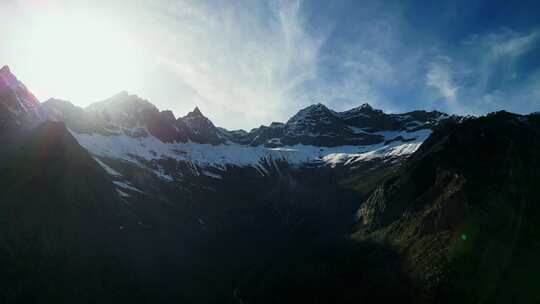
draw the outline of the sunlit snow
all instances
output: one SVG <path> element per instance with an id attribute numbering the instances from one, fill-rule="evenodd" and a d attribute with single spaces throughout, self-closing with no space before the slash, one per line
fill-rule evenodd
<path id="1" fill-rule="evenodd" d="M 152 136 L 137 138 L 124 135 L 109 136 L 97 134 L 82 134 L 71 132 L 82 146 L 96 156 L 114 158 L 136 163 L 141 159 L 149 161 L 167 158 L 188 162 L 201 167 L 212 167 L 224 169 L 227 165 L 248 166 L 253 166 L 264 171 L 261 165 L 263 160 L 282 160 L 294 165 L 316 162 L 322 162 L 331 166 L 372 159 L 393 157 L 407 155 L 413 153 L 430 134 L 432 130 L 424 129 L 413 132 L 399 131 L 390 131 L 371 133 L 384 136 L 386 141 L 392 140 L 400 136 L 404 141 L 396 140 L 386 144 L 383 142 L 375 145 L 361 146 L 322 147 L 305 145 L 298 145 L 275 148 L 270 148 L 262 146 L 248 146 L 231 143 L 216 145 L 192 143 L 165 143 Z M 98 162 L 112 175 L 119 174 L 101 162 Z M 203 174 L 214 177 L 215 174 L 211 175 L 205 170 Z M 159 175 L 166 175 L 161 171 Z M 169 175 L 166 179 L 172 179 Z"/>

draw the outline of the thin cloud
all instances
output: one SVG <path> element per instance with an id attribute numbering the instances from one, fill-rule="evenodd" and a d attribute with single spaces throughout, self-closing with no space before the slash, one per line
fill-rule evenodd
<path id="1" fill-rule="evenodd" d="M 290 114 L 288 108 L 296 103 L 294 91 L 305 82 L 316 77 L 319 57 L 319 51 L 324 39 L 312 36 L 305 30 L 300 1 L 277 1 L 267 5 L 260 2 L 250 2 L 230 6 L 211 4 L 199 1 L 181 1 L 170 4 L 153 6 L 154 18 L 164 20 L 149 31 L 147 39 L 151 39 L 156 47 L 155 54 L 163 64 L 169 66 L 180 79 L 200 95 L 206 104 L 200 105 L 205 112 L 220 125 L 235 127 L 255 126 L 262 123 L 267 123 L 274 119 L 284 119 Z M 191 99 L 179 102 L 192 103 Z"/>
<path id="2" fill-rule="evenodd" d="M 538 110 L 540 74 L 536 52 L 540 51 L 540 30 L 522 25 L 519 31 L 502 21 L 495 27 L 478 16 L 485 12 L 475 11 L 459 20 L 452 16 L 452 22 L 460 22 L 461 26 L 454 28 L 446 26 L 446 10 L 429 10 L 422 4 L 413 2 L 347 1 L 336 3 L 324 1 L 276 0 L 265 1 L 157 0 L 97 0 L 90 3 L 82 0 L 47 0 L 43 6 L 55 16 L 77 12 L 94 19 L 116 25 L 134 39 L 133 47 L 127 42 L 122 50 L 98 49 L 109 62 L 90 65 L 92 74 L 80 67 L 82 56 L 69 51 L 70 44 L 62 45 L 66 39 L 57 39 L 57 43 L 31 43 L 33 38 L 46 35 L 27 35 L 25 30 L 36 24 L 36 9 L 26 1 L 9 0 L 0 2 L 0 15 L 5 24 L 0 30 L 0 40 L 9 47 L 0 48 L 0 64 L 10 64 L 21 79 L 42 99 L 53 97 L 68 99 L 83 107 L 96 99 L 104 99 L 118 91 L 127 90 L 149 100 L 162 109 L 172 109 L 179 117 L 197 106 L 218 125 L 229 128 L 250 128 L 276 120 L 283 121 L 303 106 L 316 102 L 322 102 L 337 110 L 345 110 L 367 102 L 386 111 L 399 112 L 419 109 L 444 111 L 461 114 L 480 114 L 503 108 L 521 112 Z M 64 56 L 49 56 L 42 50 L 53 44 L 69 55 L 74 64 L 67 65 Z M 59 65 L 69 66 L 68 72 L 58 72 Z M 515 20 L 520 16 L 508 16 Z"/>
<path id="3" fill-rule="evenodd" d="M 437 89 L 447 102 L 452 103 L 452 104 L 456 102 L 459 87 L 453 83 L 452 74 L 450 67 L 451 62 L 449 58 L 445 58 L 436 62 L 431 62 L 426 78 L 426 84 Z"/>
<path id="4" fill-rule="evenodd" d="M 452 54 L 451 62 L 445 65 L 432 65 L 428 77 L 432 86 L 438 87 L 444 96 L 455 101 L 458 112 L 481 113 L 504 109 L 525 113 L 534 109 L 538 102 L 537 97 L 534 93 L 534 85 L 538 83 L 538 67 L 527 63 L 526 56 L 537 47 L 540 42 L 540 32 L 535 30 L 523 33 L 517 32 L 508 29 L 504 29 L 482 35 L 474 35 L 464 40 L 459 49 Z"/>

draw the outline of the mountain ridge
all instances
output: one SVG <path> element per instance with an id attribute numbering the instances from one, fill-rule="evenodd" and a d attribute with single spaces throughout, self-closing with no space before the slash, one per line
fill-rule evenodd
<path id="1" fill-rule="evenodd" d="M 401 114 L 386 114 L 380 110 L 373 109 L 369 104 L 365 103 L 355 108 L 345 111 L 337 112 L 328 108 L 321 103 L 316 103 L 301 109 L 286 121 L 278 124 L 288 125 L 290 129 L 289 133 L 294 134 L 295 129 L 293 126 L 295 122 L 303 125 L 309 127 L 309 122 L 298 120 L 307 118 L 302 115 L 316 115 L 315 112 L 319 110 L 325 112 L 326 118 L 331 120 L 340 119 L 345 121 L 350 125 L 357 127 L 367 127 L 365 126 L 359 126 L 362 122 L 358 120 L 358 116 L 366 117 L 372 115 L 382 117 L 404 117 L 409 114 L 419 111 L 414 111 Z M 165 112 L 160 110 L 153 104 L 144 99 L 125 91 L 122 91 L 104 100 L 95 102 L 81 109 L 85 112 L 90 112 L 94 113 L 106 110 L 113 113 L 121 110 L 125 111 L 130 109 L 140 111 L 144 109 L 153 112 Z M 28 101 L 32 108 L 40 108 L 42 104 L 47 102 L 40 103 L 30 91 L 16 77 L 7 65 L 1 69 L 0 77 L 2 78 L 3 90 L 17 91 L 23 101 Z M 262 128 L 276 127 L 274 123 L 267 126 L 263 125 L 248 131 L 242 130 L 249 134 L 253 133 Z M 435 111 L 430 112 L 420 111 L 433 116 L 449 116 L 445 114 Z M 197 106 L 191 113 L 205 117 Z M 381 130 L 381 126 L 371 126 L 373 130 Z M 393 128 L 404 127 L 398 123 L 394 123 Z M 40 117 L 38 120 L 48 119 L 50 117 Z M 179 116 L 178 119 L 188 117 L 189 113 L 183 117 Z M 301 130 L 308 134 L 310 130 Z M 214 143 L 219 142 L 213 138 Z M 59 100 L 52 97 L 51 100 Z M 324 123 L 324 121 L 318 121 L 318 123 Z M 226 130 L 224 127 L 219 129 Z M 427 119 L 419 119 L 423 121 Z M 168 113 L 169 118 L 171 113 Z"/>
<path id="2" fill-rule="evenodd" d="M 107 99 L 91 104 L 84 108 L 78 107 L 67 101 L 51 99 L 35 106 L 41 115 L 36 117 L 34 122 L 27 123 L 28 127 L 47 120 L 62 121 L 83 147 L 96 157 L 105 157 L 135 163 L 150 169 L 166 180 L 172 177 L 163 174 L 163 161 L 168 160 L 181 163 L 189 163 L 194 173 L 232 166 L 248 166 L 259 168 L 263 175 L 269 162 L 282 161 L 299 166 L 352 166 L 369 160 L 394 161 L 406 157 L 415 151 L 441 121 L 460 119 L 440 112 L 413 111 L 401 114 L 387 114 L 380 110 L 373 109 L 368 103 L 347 111 L 337 112 L 319 103 L 301 109 L 285 123 L 277 122 L 248 131 L 240 130 L 231 131 L 217 127 L 197 108 L 182 117 L 177 117 L 170 111 L 162 111 L 148 101 L 136 95 L 123 91 Z M 7 111 L 1 114 L 13 117 L 16 122 L 18 114 Z"/>
<path id="3" fill-rule="evenodd" d="M 540 250 L 536 237 L 540 232 L 540 226 L 536 220 L 540 212 L 538 201 L 540 185 L 538 154 L 540 143 L 540 114 L 521 115 L 500 111 L 483 117 L 440 126 L 432 135 L 400 169 L 389 175 L 363 203 L 357 213 L 358 227 L 354 237 L 360 240 L 371 239 L 390 243 L 400 250 L 406 262 L 406 266 L 422 287 L 428 303 L 476 303 L 485 301 L 491 303 L 507 303 L 514 300 L 520 303 L 533 303 L 540 299 L 536 295 L 536 287 L 529 275 L 539 270 L 539 265 L 532 257 L 537 256 Z"/>
<path id="4" fill-rule="evenodd" d="M 270 135 L 264 134 L 262 139 L 260 133 L 270 129 L 287 129 L 282 136 L 298 137 L 304 135 L 313 137 L 316 133 L 309 134 L 314 124 L 335 123 L 340 120 L 337 131 L 350 133 L 349 127 L 364 128 L 375 131 L 380 131 L 384 129 L 384 123 L 376 123 L 372 126 L 368 125 L 373 121 L 382 118 L 391 121 L 391 130 L 408 129 L 407 123 L 412 124 L 417 123 L 421 129 L 425 123 L 433 124 L 438 119 L 451 118 L 447 114 L 436 111 L 429 112 L 422 110 L 413 111 L 400 114 L 386 114 L 382 110 L 374 109 L 367 103 L 355 108 L 341 112 L 337 112 L 328 108 L 321 103 L 312 104 L 301 109 L 285 122 L 273 122 L 269 125 L 262 125 L 249 131 L 241 129 L 231 131 L 221 127 L 216 127 L 200 110 L 197 106 L 190 112 L 183 116 L 176 117 L 170 110 L 160 110 L 154 105 L 136 95 L 132 95 L 125 91 L 123 91 L 107 99 L 91 104 L 82 110 L 86 111 L 95 112 L 99 109 L 103 110 L 113 108 L 119 99 L 134 101 L 132 107 L 139 107 L 139 112 L 146 107 L 168 116 L 167 121 L 171 121 L 170 117 L 174 117 L 180 125 L 180 128 L 185 127 L 186 121 L 196 117 L 202 118 L 201 130 L 195 132 L 210 132 L 209 136 L 213 136 L 213 139 L 204 139 L 214 144 L 224 143 L 223 138 L 217 139 L 216 137 L 225 137 L 235 143 L 258 145 L 265 144 L 272 145 Z M 376 114 L 371 119 L 358 121 L 358 116 L 369 117 L 369 114 Z M 299 139 L 288 141 L 288 145 L 296 143 L 306 143 Z M 315 112 L 323 110 L 325 117 L 321 116 Z M 207 143 L 203 140 L 195 140 L 200 143 Z M 325 133 L 332 133 L 330 129 Z M 139 100 L 139 106 L 135 101 Z M 323 132 L 323 136 L 328 135 Z"/>

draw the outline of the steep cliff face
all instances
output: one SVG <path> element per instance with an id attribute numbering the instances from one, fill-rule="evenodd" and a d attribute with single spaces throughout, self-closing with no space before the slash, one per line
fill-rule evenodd
<path id="1" fill-rule="evenodd" d="M 40 110 L 39 102 L 33 94 L 17 79 L 8 66 L 5 66 L 0 69 L 0 134 L 6 130 L 10 130 L 34 126 L 43 120 L 43 116 Z"/>
<path id="2" fill-rule="evenodd" d="M 540 194 L 540 115 L 521 116 L 504 112 L 498 112 L 483 118 L 469 120 L 459 124 L 448 124 L 440 127 L 409 160 L 401 170 L 383 183 L 358 210 L 359 230 L 354 236 L 359 239 L 372 238 L 389 242 L 401 250 L 407 260 L 408 267 L 426 290 L 429 299 L 452 302 L 460 299 L 465 302 L 507 302 L 517 298 L 522 303 L 533 303 L 538 300 L 535 290 L 535 280 L 529 275 L 540 267 L 534 259 L 540 252 L 540 225 L 537 220 L 540 213 L 538 198 Z"/>

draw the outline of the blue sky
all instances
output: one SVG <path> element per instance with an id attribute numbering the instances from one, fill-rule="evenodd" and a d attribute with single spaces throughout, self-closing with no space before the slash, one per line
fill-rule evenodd
<path id="1" fill-rule="evenodd" d="M 367 102 L 388 112 L 399 112 L 417 109 L 438 110 L 451 113 L 479 115 L 502 109 L 520 113 L 540 111 L 540 3 L 536 1 L 323 1 L 316 0 L 292 1 L 142 0 L 79 1 L 45 0 L 6 0 L 0 3 L 0 18 L 6 23 L 0 30 L 0 64 L 8 64 L 42 101 L 50 97 L 63 98 L 81 106 L 106 98 L 121 90 L 127 90 L 148 99 L 162 109 L 172 109 L 176 115 L 183 115 L 197 105 L 218 125 L 230 128 L 250 128 L 286 119 L 299 109 L 312 103 L 321 102 L 337 110 L 345 110 Z"/>
<path id="2" fill-rule="evenodd" d="M 344 89 L 330 95 L 329 104 L 351 101 L 357 96 L 372 101 L 375 105 L 392 110 L 401 111 L 417 108 L 435 109 L 463 114 L 480 114 L 500 109 L 506 109 L 516 112 L 525 113 L 540 110 L 540 40 L 538 7 L 531 3 L 503 1 L 372 1 L 338 1 L 338 5 L 325 2 L 305 1 L 311 32 L 321 32 L 332 26 L 319 55 L 325 62 L 321 67 L 322 82 L 342 84 Z"/>

